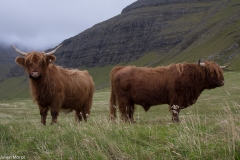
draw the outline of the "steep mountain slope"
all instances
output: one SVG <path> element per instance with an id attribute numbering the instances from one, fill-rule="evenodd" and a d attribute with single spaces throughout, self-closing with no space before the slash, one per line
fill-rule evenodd
<path id="1" fill-rule="evenodd" d="M 191 0 L 156 0 L 152 1 L 144 0 L 140 0 L 125 8 L 121 14 L 113 18 L 98 24 L 75 36 L 64 41 L 62 46 L 57 53 L 58 61 L 60 65 L 72 67 L 91 67 L 112 65 L 129 62 L 137 59 L 150 52 L 156 52 L 161 57 L 167 57 L 168 59 L 178 55 L 193 45 L 198 45 L 204 41 L 209 40 L 231 26 L 238 23 L 239 11 L 238 1 L 218 0 L 203 1 Z M 219 53 L 230 47 L 234 43 L 228 43 L 222 47 Z M 214 52 L 208 52 L 201 56 L 214 54 Z M 221 14 L 225 9 L 227 13 Z M 195 53 L 191 54 L 196 58 Z M 234 38 L 237 40 L 240 38 Z"/>
<path id="2" fill-rule="evenodd" d="M 168 56 L 163 56 L 159 58 L 155 65 L 163 64 L 167 64 L 171 62 L 176 62 L 189 61 L 191 62 L 196 61 L 196 58 L 202 58 L 206 60 L 212 60 L 217 62 L 222 65 L 222 64 L 226 64 L 231 62 L 230 70 L 240 70 L 239 60 L 240 50 L 239 46 L 240 42 L 240 2 L 236 0 L 234 1 L 229 1 L 226 3 L 222 4 L 221 8 L 212 11 L 206 19 L 205 23 L 200 23 L 196 28 L 187 34 L 185 39 L 180 43 L 170 50 Z"/>

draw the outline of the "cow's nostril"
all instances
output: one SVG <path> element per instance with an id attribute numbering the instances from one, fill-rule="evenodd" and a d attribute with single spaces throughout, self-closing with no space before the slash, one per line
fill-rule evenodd
<path id="1" fill-rule="evenodd" d="M 30 74 L 34 77 L 38 77 L 39 76 L 39 72 L 33 72 Z"/>

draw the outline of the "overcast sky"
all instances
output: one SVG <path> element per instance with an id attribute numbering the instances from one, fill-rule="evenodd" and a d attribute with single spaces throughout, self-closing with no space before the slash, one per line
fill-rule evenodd
<path id="1" fill-rule="evenodd" d="M 0 0 L 0 42 L 8 45 L 12 44 L 16 45 L 20 47 L 26 47 L 27 50 L 37 50 L 42 51 L 46 49 L 51 48 L 59 44 L 64 40 L 80 33 L 96 24 L 109 19 L 121 13 L 122 9 L 136 1 L 137 0 Z"/>

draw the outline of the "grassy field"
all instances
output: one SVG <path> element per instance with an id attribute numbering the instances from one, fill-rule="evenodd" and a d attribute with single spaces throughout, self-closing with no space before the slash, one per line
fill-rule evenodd
<path id="1" fill-rule="evenodd" d="M 146 114 L 142 108 L 138 105 L 134 115 L 136 122 L 135 124 L 123 123 L 118 119 L 115 124 L 108 120 L 108 104 L 110 92 L 109 89 L 100 90 L 95 92 L 93 105 L 90 116 L 87 123 L 76 124 L 73 113 L 65 114 L 61 112 L 57 125 L 50 125 L 50 116 L 48 116 L 47 122 L 47 126 L 40 125 L 40 117 L 37 105 L 29 99 L 0 100 L 0 159 L 20 158 L 31 159 L 127 159 L 220 159 L 240 159 L 240 90 L 240 73 L 236 72 L 229 72 L 224 75 L 226 83 L 223 87 L 212 90 L 206 90 L 202 94 L 195 105 L 181 111 L 180 116 L 181 123 L 177 124 L 171 122 L 171 116 L 166 105 L 154 106 Z"/>
<path id="2" fill-rule="evenodd" d="M 97 91 L 95 92 L 92 110 L 87 123 L 76 123 L 74 117 L 74 113 L 65 114 L 61 112 L 57 125 L 50 125 L 51 118 L 49 115 L 47 121 L 47 126 L 40 125 L 40 117 L 37 105 L 29 98 L 29 90 L 27 76 L 10 78 L 0 83 L 0 159 L 112 159 L 125 160 L 140 159 L 144 160 L 149 159 L 234 159 L 240 159 L 240 64 L 239 47 L 232 48 L 233 44 L 240 44 L 239 0 L 231 0 L 225 8 L 219 10 L 216 16 L 210 17 L 206 24 L 196 29 L 197 32 L 193 32 L 185 39 L 198 38 L 189 47 L 175 55 L 179 49 L 183 48 L 185 44 L 181 43 L 167 53 L 158 53 L 161 51 L 152 51 L 137 60 L 122 65 L 150 66 L 150 67 L 166 65 L 179 62 L 196 62 L 200 57 L 205 60 L 210 59 L 215 61 L 222 65 L 229 64 L 224 61 L 227 60 L 230 62 L 229 70 L 239 72 L 225 72 L 225 86 L 212 90 L 207 90 L 202 93 L 195 105 L 181 111 L 180 116 L 181 123 L 177 124 L 171 122 L 171 114 L 169 113 L 167 105 L 155 106 L 145 113 L 141 106 L 137 106 L 134 116 L 136 124 L 123 123 L 118 119 L 115 124 L 109 121 L 109 113 L 108 109 L 110 93 L 109 88 L 103 89 L 109 86 L 109 73 L 113 66 L 86 68 L 93 77 Z M 191 17 L 187 15 L 183 19 L 179 19 L 180 22 L 187 18 L 195 23 L 198 16 L 202 17 L 206 13 L 201 13 Z M 2 72 L 0 76 L 4 75 L 9 70 L 5 67 L 0 65 Z M 194 36 L 197 33 L 202 36 Z"/>

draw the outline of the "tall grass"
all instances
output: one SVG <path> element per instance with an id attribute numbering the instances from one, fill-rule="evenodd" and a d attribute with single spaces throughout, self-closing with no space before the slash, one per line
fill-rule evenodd
<path id="1" fill-rule="evenodd" d="M 122 123 L 118 116 L 117 121 L 114 123 L 109 121 L 109 113 L 108 109 L 110 93 L 109 89 L 98 91 L 94 94 L 93 106 L 87 123 L 75 123 L 74 113 L 65 114 L 61 112 L 57 124 L 50 125 L 51 118 L 48 114 L 47 126 L 40 125 L 40 117 L 37 105 L 28 99 L 0 100 L 0 158 L 5 159 L 11 156 L 21 156 L 27 159 L 145 159 L 230 159 L 240 159 L 240 101 L 239 96 L 240 86 L 239 82 L 240 74 L 236 72 L 230 72 L 225 74 L 225 86 L 216 89 L 204 91 L 199 98 L 196 104 L 180 111 L 180 123 L 172 123 L 170 114 L 166 105 L 154 106 L 147 113 L 139 106 L 137 105 L 134 116 L 136 124 Z"/>
<path id="2" fill-rule="evenodd" d="M 68 115 L 60 115 L 59 122 L 55 125 L 42 126 L 40 123 L 40 117 L 32 112 L 22 113 L 15 112 L 11 113 L 1 114 L 0 133 L 0 156 L 10 156 L 12 155 L 23 156 L 27 159 L 240 159 L 240 125 L 239 104 L 234 101 L 220 104 L 219 109 L 215 115 L 207 115 L 195 113 L 191 113 L 180 115 L 181 123 L 175 124 L 170 121 L 170 115 L 160 113 L 161 120 L 158 118 L 148 120 L 144 117 L 145 120 L 138 119 L 136 124 L 128 124 L 122 123 L 119 119 L 114 123 L 110 122 L 107 115 L 97 115 L 100 111 L 96 110 L 90 118 L 88 123 L 76 123 L 72 114 Z M 23 109 L 24 104 L 27 104 L 29 109 L 36 107 L 28 101 L 20 103 L 17 101 L 7 106 L 14 108 L 14 104 L 19 103 L 19 112 Z M 139 117 L 146 116 L 141 109 L 135 114 L 139 114 Z M 38 110 L 33 109 L 34 113 Z M 12 117 L 6 115 L 12 114 Z M 50 124 L 50 119 L 47 120 Z"/>

